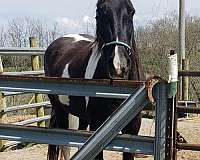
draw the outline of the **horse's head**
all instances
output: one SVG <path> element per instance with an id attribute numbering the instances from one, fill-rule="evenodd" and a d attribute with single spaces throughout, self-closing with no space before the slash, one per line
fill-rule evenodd
<path id="1" fill-rule="evenodd" d="M 97 31 L 97 40 L 101 49 L 103 50 L 103 55 L 105 59 L 107 70 L 110 78 L 119 78 L 128 79 L 129 74 L 131 67 L 131 60 L 132 55 L 135 51 L 134 29 L 133 24 L 133 17 L 135 10 L 130 0 L 98 0 L 97 5 L 96 13 Z"/>

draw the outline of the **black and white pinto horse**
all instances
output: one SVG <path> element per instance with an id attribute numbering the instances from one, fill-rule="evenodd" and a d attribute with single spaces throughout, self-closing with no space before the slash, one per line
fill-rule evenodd
<path id="1" fill-rule="evenodd" d="M 96 38 L 87 35 L 69 34 L 54 41 L 47 49 L 45 55 L 45 76 L 72 78 L 99 79 L 119 79 L 140 80 L 144 80 L 144 76 L 142 67 L 140 63 L 136 49 L 134 36 L 133 17 L 135 10 L 130 0 L 98 0 L 96 12 Z M 58 95 L 49 95 L 49 98 L 52 105 L 52 111 L 50 125 L 51 128 L 76 129 L 86 130 L 89 123 L 89 129 L 93 131 L 97 129 L 111 114 L 120 104 L 121 100 L 101 98 L 81 97 Z M 68 153 L 64 146 L 60 146 L 50 145 L 48 152 L 48 160 L 68 159 Z M 122 133 L 137 135 L 141 124 L 141 116 L 140 114 L 122 130 Z M 123 155 L 123 160 L 133 160 L 135 154 L 125 153 Z M 94 159 L 103 160 L 103 151 Z"/>

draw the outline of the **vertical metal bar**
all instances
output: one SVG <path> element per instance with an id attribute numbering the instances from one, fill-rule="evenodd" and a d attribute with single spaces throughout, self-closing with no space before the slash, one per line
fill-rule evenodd
<path id="1" fill-rule="evenodd" d="M 176 133 L 177 135 L 176 126 L 176 97 L 173 96 L 173 97 L 168 98 L 168 103 L 167 118 L 167 122 L 166 129 L 167 127 L 166 134 L 166 159 L 169 160 L 174 160 L 174 157 L 176 157 Z"/>
<path id="2" fill-rule="evenodd" d="M 174 121 L 173 128 L 174 126 L 173 139 L 173 154 L 172 157 L 173 155 L 172 159 L 174 160 L 177 160 L 177 119 L 178 115 L 176 114 L 178 113 L 177 110 L 178 102 L 177 95 L 174 99 Z"/>
<path id="3" fill-rule="evenodd" d="M 40 64 L 39 60 L 39 56 L 37 55 L 33 55 L 32 57 L 31 55 L 32 69 L 34 71 L 36 71 L 40 69 L 40 65 L 38 64 Z M 29 39 L 30 43 L 30 47 L 38 47 L 38 45 L 37 41 L 35 37 L 30 37 Z M 42 107 L 40 107 L 36 109 L 37 115 L 37 117 L 43 117 L 45 115 L 44 110 L 44 108 Z M 35 93 L 35 101 L 36 103 L 40 103 L 44 101 L 43 100 L 42 94 L 39 94 Z M 43 122 L 39 122 L 37 123 L 38 127 L 45 127 L 45 121 L 41 121 Z"/>
<path id="4" fill-rule="evenodd" d="M 167 83 L 161 82 L 163 83 L 159 83 L 155 86 L 154 93 L 156 101 L 156 113 L 155 138 L 154 147 L 155 154 L 154 159 L 157 160 L 166 160 L 166 126 L 167 112 L 168 94 L 168 87 Z"/>
<path id="5" fill-rule="evenodd" d="M 166 128 L 165 126 L 166 131 L 165 138 L 166 138 L 165 147 L 166 152 L 165 153 L 165 158 L 168 160 L 172 160 L 173 158 L 175 149 L 173 148 L 176 148 L 176 130 L 175 126 L 176 126 L 175 122 L 176 100 L 177 87 L 178 75 L 178 63 L 177 56 L 174 51 L 172 52 L 170 52 L 169 61 L 169 77 L 170 77 L 169 81 L 168 90 L 166 98 L 168 98 L 167 103 L 167 111 L 166 124 Z"/>
<path id="6" fill-rule="evenodd" d="M 111 142 L 114 137 L 135 117 L 143 108 L 148 102 L 147 99 L 147 95 L 145 87 L 145 85 L 141 86 L 126 100 L 124 102 L 104 123 L 86 142 L 80 149 L 71 159 L 72 160 L 91 160 L 97 156 L 106 146 L 107 144 Z"/>

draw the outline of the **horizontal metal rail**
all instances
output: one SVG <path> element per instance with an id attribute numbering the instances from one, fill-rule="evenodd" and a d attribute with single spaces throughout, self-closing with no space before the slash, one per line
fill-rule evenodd
<path id="1" fill-rule="evenodd" d="M 41 107 L 50 107 L 50 105 L 51 105 L 49 101 L 45 101 L 47 102 L 35 103 L 22 105 L 10 107 L 8 107 L 3 110 L 2 109 L 2 114 L 6 114 L 10 112 L 21 110 L 26 109 L 36 108 Z"/>
<path id="2" fill-rule="evenodd" d="M 44 70 L 41 70 L 37 71 L 28 71 L 14 72 L 4 72 L 0 74 L 3 75 L 13 75 L 20 76 L 31 75 L 29 76 L 38 75 L 43 75 L 44 74 Z"/>
<path id="3" fill-rule="evenodd" d="M 178 106 L 187 106 L 185 105 L 190 106 L 192 105 L 192 106 L 196 105 L 200 103 L 199 101 L 178 101 Z"/>
<path id="4" fill-rule="evenodd" d="M 194 107 L 189 107 L 177 106 L 177 112 L 180 113 L 193 113 L 200 114 L 200 108 Z"/>
<path id="5" fill-rule="evenodd" d="M 33 118 L 26 120 L 18 122 L 13 123 L 11 124 L 18 125 L 23 125 L 21 126 L 26 125 L 32 124 L 38 122 L 45 121 L 49 120 L 51 116 L 49 115 L 46 116 Z"/>
<path id="6" fill-rule="evenodd" d="M 0 124 L 0 139 L 2 139 L 14 141 L 29 142 L 46 144 L 59 145 L 65 145 L 73 147 L 81 147 L 85 142 L 91 135 L 92 134 L 91 132 L 81 131 L 68 130 L 52 129 L 42 128 L 30 127 L 18 126 L 8 125 L 4 125 Z M 115 151 L 125 152 L 138 153 L 142 153 L 146 154 L 153 155 L 154 151 L 154 138 L 152 137 L 137 136 L 125 135 L 118 135 L 112 142 L 107 145 L 105 149 Z"/>
<path id="7" fill-rule="evenodd" d="M 19 76 L 10 76 L 0 75 L 0 91 L 22 92 L 29 93 L 33 93 L 56 94 L 62 95 L 85 96 L 95 97 L 116 98 L 120 98 L 124 99 L 129 97 L 132 92 L 139 86 L 145 83 L 146 82 L 140 81 L 136 81 L 114 80 L 95 80 L 77 79 L 73 79 L 59 78 L 41 77 Z"/>
<path id="8" fill-rule="evenodd" d="M 178 72 L 179 77 L 180 76 L 184 76 L 195 77 L 200 77 L 200 71 L 192 71 L 182 70 Z"/>
<path id="9" fill-rule="evenodd" d="M 11 48 L 0 47 L 0 55 L 9 56 L 25 56 L 40 55 L 44 55 L 46 48 L 33 48 L 23 47 L 25 48 L 21 47 L 9 47 Z"/>
<path id="10" fill-rule="evenodd" d="M 4 97 L 13 96 L 25 94 L 27 93 L 19 92 L 7 92 L 6 91 L 2 92 L 2 93 Z"/>
<path id="11" fill-rule="evenodd" d="M 200 144 L 195 144 L 181 143 L 177 143 L 177 149 L 186 150 L 196 151 L 200 151 Z"/>

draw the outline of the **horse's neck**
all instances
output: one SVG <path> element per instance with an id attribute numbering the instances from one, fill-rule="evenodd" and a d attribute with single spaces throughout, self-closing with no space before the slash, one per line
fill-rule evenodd
<path id="1" fill-rule="evenodd" d="M 97 68 L 97 65 L 101 56 L 101 53 L 100 52 L 98 43 L 94 43 L 91 51 L 92 52 L 89 59 L 85 74 L 85 78 L 88 79 L 92 79 Z"/>

